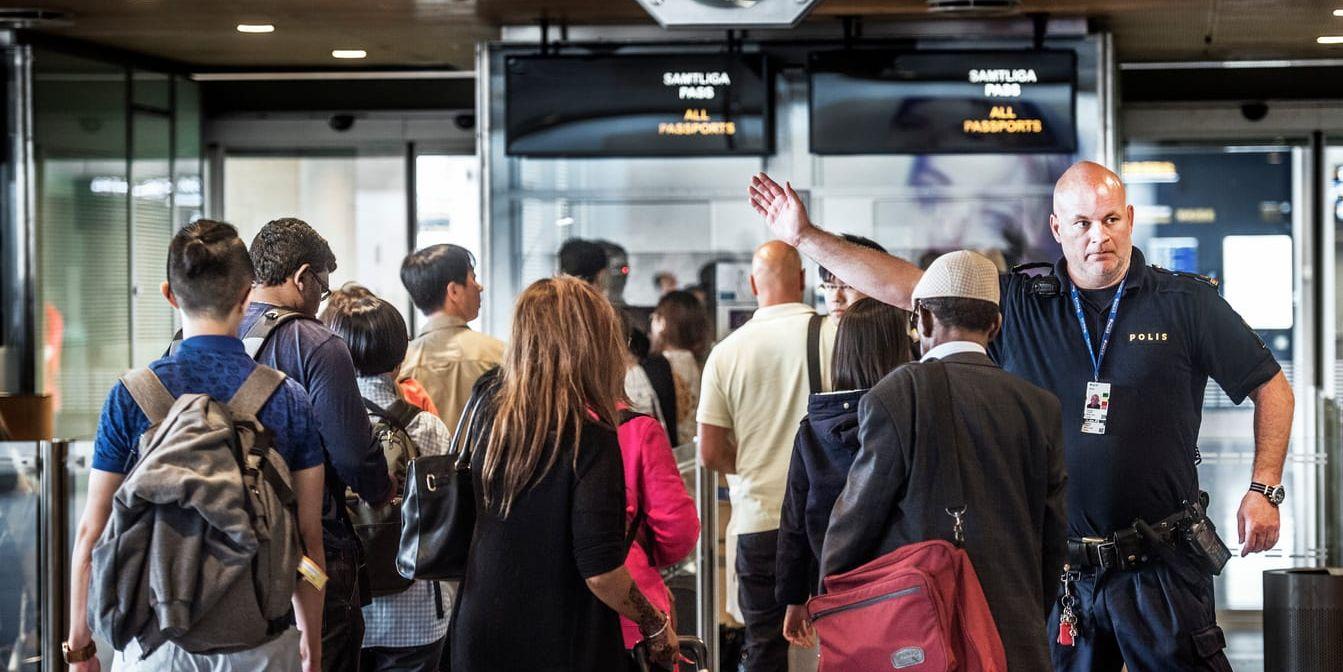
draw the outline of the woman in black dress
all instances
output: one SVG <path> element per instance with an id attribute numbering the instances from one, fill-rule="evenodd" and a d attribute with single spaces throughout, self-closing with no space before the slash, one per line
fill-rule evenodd
<path id="1" fill-rule="evenodd" d="M 491 398 L 471 462 L 477 500 L 477 519 L 450 644 L 453 672 L 540 671 L 621 671 L 628 667 L 618 616 L 623 615 L 638 623 L 655 659 L 668 664 L 676 655 L 676 636 L 665 614 L 653 607 L 633 582 L 626 568 L 624 475 L 616 431 L 616 404 L 623 394 L 622 328 L 610 303 L 589 285 L 575 278 L 563 277 L 534 282 L 517 300 L 510 343 L 496 392 Z"/>

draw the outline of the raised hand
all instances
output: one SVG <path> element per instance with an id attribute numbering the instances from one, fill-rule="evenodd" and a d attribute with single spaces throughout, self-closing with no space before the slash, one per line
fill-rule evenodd
<path id="1" fill-rule="evenodd" d="M 752 177 L 748 190 L 749 199 L 753 209 L 763 216 L 773 235 L 783 241 L 795 247 L 799 245 L 802 238 L 812 226 L 804 205 L 789 183 L 781 186 L 763 172 Z"/>

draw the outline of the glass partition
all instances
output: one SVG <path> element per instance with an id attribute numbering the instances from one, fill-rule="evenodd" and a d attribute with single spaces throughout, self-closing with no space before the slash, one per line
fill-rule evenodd
<path id="1" fill-rule="evenodd" d="M 41 487 L 38 457 L 39 444 L 32 442 L 0 442 L 0 567 L 5 568 L 0 573 L 0 667 L 17 672 L 36 672 L 41 669 L 41 603 L 43 596 L 40 587 L 41 571 L 39 550 L 42 546 L 39 506 Z"/>
<path id="2" fill-rule="evenodd" d="M 1124 177 L 1135 212 L 1134 242 L 1152 264 L 1174 270 L 1206 275 L 1218 281 L 1223 295 L 1265 342 L 1295 386 L 1297 418 L 1283 481 L 1290 495 L 1281 509 L 1281 536 L 1276 550 L 1240 559 L 1238 551 L 1216 582 L 1217 605 L 1223 610 L 1260 610 L 1263 604 L 1261 575 L 1264 570 L 1317 564 L 1324 556 L 1316 519 L 1324 458 L 1306 427 L 1310 404 L 1309 381 L 1296 374 L 1309 366 L 1302 320 L 1300 254 L 1307 205 L 1300 196 L 1305 148 L 1292 146 L 1132 144 L 1125 151 Z M 1233 551 L 1238 550 L 1236 512 L 1249 484 L 1255 448 L 1252 401 L 1235 407 L 1215 382 L 1210 380 L 1204 399 L 1203 419 L 1198 446 L 1202 459 L 1199 469 L 1201 487 L 1211 494 L 1210 515 Z"/>
<path id="3" fill-rule="evenodd" d="M 358 155 L 351 153 L 339 155 L 258 155 L 230 154 L 224 162 L 224 210 L 227 220 L 238 228 L 243 239 L 249 242 L 268 221 L 283 217 L 298 217 L 313 226 L 329 243 L 339 266 L 330 278 L 332 289 L 353 280 L 396 305 L 407 318 L 411 308 L 407 293 L 399 280 L 400 264 L 408 250 L 406 160 L 402 155 Z"/>
<path id="4" fill-rule="evenodd" d="M 142 366 L 161 356 L 171 336 L 176 330 L 177 313 L 161 294 L 160 285 L 165 279 L 167 251 L 175 232 L 172 207 L 173 185 L 171 170 L 171 120 L 168 115 L 136 111 L 132 114 L 131 205 L 131 253 L 133 274 L 131 292 L 132 366 Z"/>
<path id="5" fill-rule="evenodd" d="M 174 139 L 173 148 L 173 227 L 180 228 L 202 217 L 204 212 L 204 190 L 202 173 L 201 106 L 199 84 L 184 77 L 176 77 L 174 81 L 175 104 L 173 124 Z"/>
<path id="6" fill-rule="evenodd" d="M 65 541 L 65 556 L 67 560 L 72 557 L 74 544 L 80 520 L 86 506 L 89 477 L 93 455 L 93 441 L 76 441 L 67 444 L 64 469 L 65 491 L 68 495 L 67 499 Z M 98 649 L 98 657 L 104 670 L 111 670 L 113 648 L 110 643 L 95 635 L 94 639 Z M 69 621 L 68 606 L 63 606 L 66 612 L 62 622 L 68 625 Z M 67 572 L 61 579 L 68 585 L 69 579 L 67 562 Z"/>
<path id="7" fill-rule="evenodd" d="M 44 392 L 52 395 L 57 436 L 92 436 L 103 399 L 111 385 L 131 364 L 130 305 L 130 249 L 127 171 L 127 74 L 123 67 L 38 49 L 33 64 L 34 150 L 37 186 L 39 328 L 39 373 Z"/>
<path id="8" fill-rule="evenodd" d="M 199 90 L 196 84 L 184 78 L 38 48 L 33 57 L 33 111 L 37 246 L 39 386 L 53 397 L 57 437 L 93 437 L 101 405 L 112 383 L 131 366 L 144 365 L 162 353 L 176 328 L 176 315 L 160 295 L 168 244 L 176 229 L 199 217 L 202 210 Z"/>

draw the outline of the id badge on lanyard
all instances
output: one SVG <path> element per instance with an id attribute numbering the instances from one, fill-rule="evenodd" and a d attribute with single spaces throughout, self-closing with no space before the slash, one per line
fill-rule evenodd
<path id="1" fill-rule="evenodd" d="M 1081 331 L 1084 344 L 1091 359 L 1093 375 L 1091 380 L 1086 383 L 1081 431 L 1086 434 L 1105 435 L 1110 405 L 1112 387 L 1110 383 L 1101 381 L 1100 376 L 1101 366 L 1108 348 L 1117 315 L 1117 311 L 1125 289 L 1126 278 L 1120 284 L 1114 297 L 1098 350 L 1093 349 L 1089 330 L 1083 310 L 1079 292 L 1075 285 L 1071 289 L 1071 296 Z"/>

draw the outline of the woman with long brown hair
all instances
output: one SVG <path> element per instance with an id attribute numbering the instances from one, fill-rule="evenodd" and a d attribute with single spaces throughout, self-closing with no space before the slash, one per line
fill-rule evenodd
<path id="1" fill-rule="evenodd" d="M 452 638 L 452 668 L 468 672 L 504 670 L 623 670 L 628 664 L 618 618 L 622 614 L 637 623 L 656 660 L 669 663 L 676 655 L 676 638 L 666 614 L 654 608 L 634 583 L 626 567 L 626 524 L 623 468 L 616 430 L 624 375 L 622 329 L 612 305 L 588 284 L 571 277 L 544 279 L 529 286 L 517 299 L 510 342 L 495 392 L 484 406 L 486 435 L 475 437 L 471 464 L 476 492 L 476 523 Z"/>

